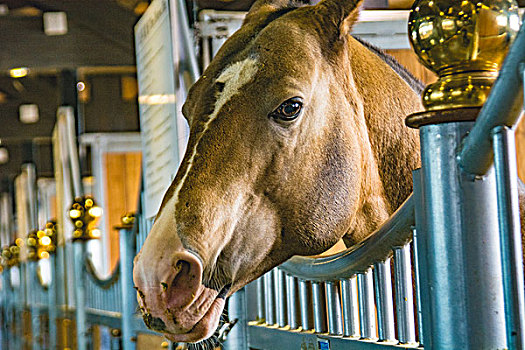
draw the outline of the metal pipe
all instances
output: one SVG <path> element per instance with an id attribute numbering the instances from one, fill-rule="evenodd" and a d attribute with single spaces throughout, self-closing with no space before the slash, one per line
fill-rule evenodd
<path id="1" fill-rule="evenodd" d="M 304 280 L 318 281 L 336 280 L 343 278 L 352 276 L 365 270 L 376 262 L 383 260 L 391 254 L 391 247 L 396 246 L 402 246 L 411 240 L 411 228 L 414 224 L 414 202 L 411 195 L 396 212 L 378 229 L 369 235 L 369 237 L 360 243 L 360 249 L 350 249 L 328 256 L 316 258 L 312 257 L 294 256 L 279 267 L 288 273 Z"/>
<path id="2" fill-rule="evenodd" d="M 466 172 L 470 174 L 483 175 L 488 171 L 492 163 L 493 153 L 491 142 L 490 134 L 494 127 L 501 125 L 512 127 L 516 124 L 522 111 L 523 99 L 522 75 L 524 59 L 523 53 L 525 50 L 525 26 L 521 26 L 517 36 L 510 48 L 498 77 L 492 88 L 488 98 L 481 110 L 477 118 L 476 123 L 465 140 L 460 149 L 458 158 L 459 166 Z"/>
<path id="3" fill-rule="evenodd" d="M 335 282 L 331 281 L 325 283 L 328 317 L 328 331 L 330 335 L 343 335 L 342 314 L 341 304 L 340 285 L 339 281 Z"/>
<path id="4" fill-rule="evenodd" d="M 132 294 L 129 292 L 133 290 L 132 273 L 131 268 L 133 265 L 133 257 L 132 250 L 135 237 L 133 229 L 120 228 L 119 231 L 120 255 L 120 279 L 121 285 L 120 296 L 122 307 L 122 316 L 121 320 L 122 336 L 122 344 L 125 350 L 131 350 L 135 348 L 135 344 L 132 340 L 133 334 L 132 323 L 131 325 L 134 309 L 134 302 L 131 298 Z"/>
<path id="5" fill-rule="evenodd" d="M 39 309 L 35 304 L 41 300 L 37 300 L 38 295 L 37 294 L 40 290 L 41 285 L 37 279 L 37 275 L 36 266 L 37 262 L 28 262 L 28 266 L 30 277 L 30 281 L 32 282 L 28 287 L 34 288 L 38 288 L 38 291 L 33 290 L 33 292 L 29 294 L 30 299 L 29 307 L 31 318 L 31 330 L 32 346 L 32 350 L 39 350 L 41 347 L 41 340 L 39 340 L 42 336 L 40 331 L 41 331 L 40 317 L 39 313 Z"/>
<path id="6" fill-rule="evenodd" d="M 260 322 L 265 322 L 265 298 L 264 281 L 264 277 L 260 277 L 262 278 L 257 279 L 256 283 L 257 293 L 256 291 L 257 297 L 257 321 Z"/>
<path id="7" fill-rule="evenodd" d="M 189 27 L 189 21 L 187 16 L 186 5 L 185 0 L 178 0 L 177 3 L 177 10 L 176 8 L 178 22 L 179 24 L 178 28 L 181 30 L 183 39 L 183 49 L 187 57 L 187 61 L 185 66 L 190 74 L 190 78 L 192 84 L 197 81 L 200 75 L 197 59 L 195 53 L 195 47 Z"/>
<path id="8" fill-rule="evenodd" d="M 266 315 L 265 319 L 267 325 L 273 325 L 276 323 L 275 316 L 275 295 L 274 280 L 272 270 L 264 275 L 264 281 L 266 301 Z"/>
<path id="9" fill-rule="evenodd" d="M 389 258 L 384 261 L 374 264 L 373 272 L 374 276 L 375 296 L 377 308 L 378 328 L 379 341 L 394 341 L 395 337 L 394 316 L 391 277 L 391 258 Z"/>
<path id="10" fill-rule="evenodd" d="M 85 282 L 84 269 L 85 247 L 85 243 L 81 241 L 73 242 L 74 256 L 74 286 L 75 308 L 77 339 L 77 350 L 87 350 L 87 344 L 86 340 L 87 334 L 87 323 L 85 305 Z"/>
<path id="11" fill-rule="evenodd" d="M 291 329 L 298 329 L 300 326 L 300 315 L 299 300 L 297 294 L 298 294 L 297 289 L 297 280 L 294 276 L 286 275 L 286 284 L 288 311 L 288 323 Z"/>
<path id="12" fill-rule="evenodd" d="M 414 265 L 416 300 L 417 323 L 418 329 L 418 341 L 420 346 L 424 347 L 423 324 L 423 320 L 422 311 L 420 286 L 419 269 L 419 264 L 417 258 L 417 240 L 418 232 L 414 227 L 413 232 L 413 236 L 412 249 L 413 253 Z"/>
<path id="13" fill-rule="evenodd" d="M 367 339 L 373 339 L 377 338 L 376 325 L 374 298 L 374 293 L 373 280 L 371 268 L 368 268 L 365 272 L 357 275 L 359 298 L 359 309 L 360 319 L 361 337 Z"/>
<path id="14" fill-rule="evenodd" d="M 343 329 L 344 331 L 343 336 L 348 337 L 360 337 L 359 322 L 359 309 L 357 291 L 357 280 L 356 276 L 349 279 L 341 279 L 342 295 L 343 317 Z"/>
<path id="15" fill-rule="evenodd" d="M 396 298 L 397 324 L 399 342 L 407 344 L 412 344 L 416 342 L 415 329 L 414 304 L 412 285 L 410 247 L 410 243 L 402 247 L 397 247 L 393 249 L 394 253 L 395 273 Z"/>
<path id="16" fill-rule="evenodd" d="M 247 323 L 246 314 L 247 316 L 246 299 L 246 287 L 234 293 L 229 299 L 228 304 L 228 316 L 230 320 L 238 320 L 228 334 L 226 340 L 223 344 L 223 349 L 226 350 L 248 349 L 247 338 L 247 331 L 246 327 Z"/>
<path id="17" fill-rule="evenodd" d="M 287 306 L 286 283 L 286 277 L 285 272 L 276 267 L 273 271 L 275 281 L 276 291 L 277 318 L 277 323 L 279 327 L 286 327 L 287 323 Z"/>
<path id="18" fill-rule="evenodd" d="M 299 280 L 299 294 L 300 298 L 301 320 L 301 326 L 303 330 L 310 330 L 314 329 L 313 315 L 312 304 L 312 289 L 310 281 L 303 280 Z"/>
<path id="19" fill-rule="evenodd" d="M 502 126 L 494 128 L 493 134 L 494 162 L 496 176 L 499 230 L 500 235 L 503 282 L 505 305 L 505 314 L 508 349 L 523 349 L 525 345 L 523 338 L 525 320 L 524 315 L 524 297 L 523 256 L 521 234 L 518 192 L 518 179 L 516 159 L 516 151 L 513 130 Z"/>
<path id="20" fill-rule="evenodd" d="M 424 276 L 425 282 L 420 285 L 426 295 L 424 301 L 428 307 L 429 321 L 424 324 L 425 347 L 443 349 L 458 348 L 483 349 L 506 348 L 503 291 L 502 287 L 500 241 L 499 243 L 495 180 L 493 171 L 482 178 L 473 178 L 461 172 L 455 158 L 457 148 L 464 136 L 472 126 L 471 121 L 421 126 L 420 131 L 422 155 L 422 209 L 424 217 L 422 233 L 417 239 L 425 241 L 418 253 L 424 261 L 420 274 Z"/>
<path id="21" fill-rule="evenodd" d="M 59 130 L 59 134 L 61 149 L 67 157 L 68 167 L 65 163 L 63 167 L 71 172 L 67 175 L 70 177 L 71 181 L 73 196 L 76 197 L 82 196 L 83 192 L 83 188 L 81 179 L 76 140 L 74 117 L 74 109 L 70 106 L 62 106 L 58 108 L 57 115 Z"/>
<path id="22" fill-rule="evenodd" d="M 314 328 L 316 333 L 327 333 L 327 324 L 326 303 L 326 299 L 324 291 L 324 287 L 322 282 L 312 282 L 313 309 L 314 315 Z"/>

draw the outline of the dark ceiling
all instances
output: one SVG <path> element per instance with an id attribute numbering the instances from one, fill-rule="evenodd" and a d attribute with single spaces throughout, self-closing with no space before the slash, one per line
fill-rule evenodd
<path id="1" fill-rule="evenodd" d="M 79 131 L 92 132 L 115 131 L 138 131 L 136 99 L 122 99 L 121 92 L 123 78 L 134 78 L 134 53 L 133 26 L 148 4 L 146 0 L 0 0 L 0 112 L 0 143 L 9 150 L 10 158 L 8 163 L 0 166 L 0 182 L 9 182 L 18 173 L 23 162 L 34 161 L 40 176 L 52 176 L 52 164 L 50 139 L 55 122 L 57 108 L 62 104 L 73 105 L 83 112 L 78 122 Z M 43 14 L 47 12 L 65 12 L 67 19 L 67 34 L 49 36 L 44 33 Z M 39 121 L 33 124 L 23 124 L 19 119 L 19 108 L 20 104 L 37 104 L 39 111 Z M 89 89 L 87 97 L 80 102 L 77 98 L 76 83 L 81 80 L 86 82 Z M 22 78 L 11 78 L 9 70 L 17 67 L 27 67 L 30 73 Z"/>

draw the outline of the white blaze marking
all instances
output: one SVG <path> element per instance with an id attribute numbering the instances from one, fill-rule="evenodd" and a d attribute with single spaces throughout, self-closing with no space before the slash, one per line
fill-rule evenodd
<path id="1" fill-rule="evenodd" d="M 178 195 L 192 167 L 194 159 L 197 154 L 198 145 L 211 124 L 217 117 L 223 106 L 235 95 L 240 91 L 240 89 L 252 79 L 258 70 L 257 60 L 250 58 L 245 59 L 245 60 L 237 62 L 227 67 L 216 80 L 216 82 L 223 83 L 224 87 L 215 104 L 215 108 L 204 125 L 203 129 L 197 137 L 197 140 L 193 146 L 192 153 L 189 159 L 185 174 L 178 183 L 176 188 L 172 197 L 167 205 L 169 214 L 169 217 L 173 217 L 175 207 L 178 202 Z"/>

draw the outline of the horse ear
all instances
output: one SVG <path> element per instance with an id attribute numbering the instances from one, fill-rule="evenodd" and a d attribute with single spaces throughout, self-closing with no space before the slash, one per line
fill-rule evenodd
<path id="1" fill-rule="evenodd" d="M 244 21 L 246 23 L 258 18 L 270 15 L 279 11 L 287 9 L 291 9 L 305 5 L 313 5 L 317 4 L 321 0 L 258 0 L 253 3 Z"/>
<path id="2" fill-rule="evenodd" d="M 338 39 L 344 39 L 350 32 L 353 26 L 357 21 L 363 0 L 323 0 L 315 6 L 317 9 L 317 13 L 322 21 L 327 23 L 332 27 L 335 23 Z"/>

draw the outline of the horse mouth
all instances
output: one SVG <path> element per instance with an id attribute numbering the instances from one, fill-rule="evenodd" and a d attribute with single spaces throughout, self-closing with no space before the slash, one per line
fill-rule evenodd
<path id="1" fill-rule="evenodd" d="M 224 309 L 226 296 L 231 286 L 226 286 L 218 292 L 205 287 L 204 286 L 201 295 L 195 297 L 194 302 L 185 309 L 178 312 L 165 307 L 163 312 L 156 312 L 152 311 L 148 308 L 141 307 L 143 311 L 143 318 L 147 327 L 155 331 L 162 333 L 164 337 L 173 342 L 180 343 L 195 343 L 212 337 L 219 327 L 219 322 Z M 139 298 L 139 302 L 144 306 L 144 301 Z M 151 310 L 161 310 L 161 308 L 154 308 Z"/>

